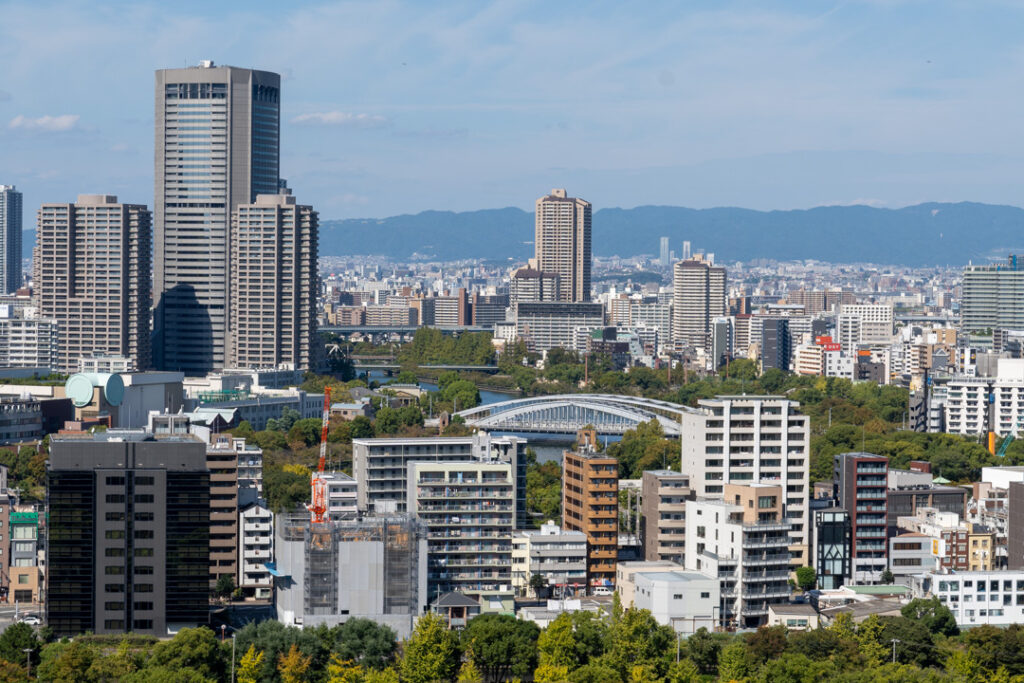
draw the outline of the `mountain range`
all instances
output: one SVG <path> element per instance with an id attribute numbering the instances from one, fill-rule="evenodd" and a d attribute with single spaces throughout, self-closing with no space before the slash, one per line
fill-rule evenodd
<path id="1" fill-rule="evenodd" d="M 592 220 L 592 250 L 596 256 L 658 254 L 660 236 L 670 237 L 670 248 L 680 257 L 684 239 L 691 242 L 693 251 L 715 252 L 718 262 L 758 259 L 791 260 L 813 259 L 841 263 L 869 262 L 882 264 L 929 265 L 957 265 L 1003 258 L 1010 253 L 1024 253 L 1024 208 L 964 202 L 960 203 L 925 203 L 894 210 L 861 205 L 820 207 L 804 210 L 762 211 L 730 207 L 702 209 L 667 206 L 642 206 L 630 209 L 608 208 L 595 211 Z M 416 256 L 439 260 L 475 259 L 524 260 L 533 254 L 534 214 L 515 207 L 464 212 L 428 211 L 379 219 L 320 220 L 320 256 L 381 255 L 404 260 Z M 26 256 L 30 256 L 34 233 L 27 230 L 24 239 Z"/>

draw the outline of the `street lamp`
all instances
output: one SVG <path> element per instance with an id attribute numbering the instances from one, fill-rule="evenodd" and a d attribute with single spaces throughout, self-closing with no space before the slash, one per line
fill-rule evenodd
<path id="1" fill-rule="evenodd" d="M 22 650 L 26 653 L 27 673 L 28 677 L 31 678 L 31 658 L 32 648 L 25 648 Z"/>

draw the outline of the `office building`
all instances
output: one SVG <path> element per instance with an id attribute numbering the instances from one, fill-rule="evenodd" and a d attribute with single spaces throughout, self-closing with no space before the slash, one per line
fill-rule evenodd
<path id="1" fill-rule="evenodd" d="M 650 470 L 643 472 L 641 483 L 641 539 L 645 560 L 650 561 L 661 560 L 673 561 L 683 565 L 685 561 L 685 522 L 686 500 L 691 496 L 690 475 L 670 470 Z"/>
<path id="2" fill-rule="evenodd" d="M 0 294 L 13 294 L 22 286 L 22 234 L 23 208 L 22 193 L 16 190 L 15 185 L 0 185 Z"/>
<path id="3" fill-rule="evenodd" d="M 859 346 L 886 345 L 892 344 L 894 320 L 893 306 L 889 304 L 842 304 L 837 317 L 837 340 L 843 350 L 850 351 L 856 350 Z"/>
<path id="4" fill-rule="evenodd" d="M 427 593 L 425 567 L 421 567 L 421 558 L 425 558 L 426 544 L 423 528 L 407 515 L 375 516 L 329 523 L 316 529 L 310 524 L 308 513 L 281 514 L 277 519 L 274 543 L 276 561 L 274 605 L 277 619 L 286 626 L 310 628 L 321 624 L 334 626 L 355 618 L 366 618 L 393 629 L 398 639 L 406 639 L 411 635 L 414 619 L 425 612 Z"/>
<path id="5" fill-rule="evenodd" d="M 587 560 L 587 584 L 591 590 L 614 587 L 618 549 L 618 464 L 616 459 L 599 453 L 596 430 L 580 430 L 577 437 L 578 447 L 575 451 L 565 451 L 563 456 L 562 525 L 565 530 L 586 532 L 588 549 Z"/>
<path id="6" fill-rule="evenodd" d="M 734 326 L 734 319 L 729 317 L 717 317 L 712 322 L 710 349 L 711 370 L 716 371 L 731 360 L 735 343 Z"/>
<path id="7" fill-rule="evenodd" d="M 47 500 L 49 519 L 47 538 L 47 624 L 57 636 L 131 632 L 166 636 L 182 627 L 209 623 L 210 476 L 204 443 L 192 437 L 166 437 L 158 440 L 142 431 L 109 431 L 87 438 L 55 437 L 51 440 L 48 467 Z"/>
<path id="8" fill-rule="evenodd" d="M 604 306 L 599 303 L 531 302 L 519 301 L 515 307 L 516 327 L 516 336 L 524 341 L 528 349 L 532 352 L 540 353 L 554 348 L 573 349 L 576 328 L 596 328 L 604 326 Z"/>
<path id="9" fill-rule="evenodd" d="M 661 237 L 660 239 L 659 264 L 663 267 L 667 268 L 670 264 L 669 258 L 670 256 L 670 241 L 669 237 Z"/>
<path id="10" fill-rule="evenodd" d="M 781 485 L 785 495 L 782 502 L 784 518 L 791 525 L 793 569 L 809 563 L 809 493 L 810 425 L 808 417 L 797 412 L 799 404 L 781 397 L 765 396 L 721 396 L 698 401 L 698 409 L 682 416 L 682 471 L 690 474 L 690 486 L 698 497 L 721 496 L 727 483 L 769 483 Z"/>
<path id="11" fill-rule="evenodd" d="M 16 396 L 0 396 L 0 445 L 25 444 L 41 439 L 44 435 L 43 428 L 43 415 L 42 402 L 30 396 L 20 398 Z"/>
<path id="12" fill-rule="evenodd" d="M 521 530 L 513 533 L 511 549 L 512 573 L 512 586 L 518 596 L 544 597 L 535 591 L 532 584 L 534 575 L 540 575 L 547 589 L 546 595 L 553 597 L 571 596 L 586 588 L 587 537 L 583 532 L 563 530 L 551 520 L 541 525 L 541 530 Z"/>
<path id="13" fill-rule="evenodd" d="M 761 343 L 761 367 L 762 371 L 773 368 L 785 371 L 789 370 L 791 353 L 789 329 L 789 320 L 782 317 L 765 317 L 760 320 L 762 326 Z"/>
<path id="14" fill-rule="evenodd" d="M 791 526 L 785 518 L 783 509 L 784 487 L 777 485 L 755 484 L 742 485 L 726 484 L 721 498 L 699 498 L 686 502 L 686 569 L 718 578 L 721 596 L 720 615 L 722 625 L 744 628 L 755 628 L 766 623 L 769 605 L 788 602 L 791 591 L 788 582 L 790 559 L 789 545 Z"/>
<path id="15" fill-rule="evenodd" d="M 854 584 L 873 584 L 881 582 L 881 574 L 887 567 L 887 492 L 888 457 L 856 452 L 835 455 L 834 462 L 835 497 L 839 506 L 849 514 L 851 533 L 851 567 L 850 582 Z"/>
<path id="16" fill-rule="evenodd" d="M 1024 261 L 1016 255 L 1010 255 L 1005 263 L 978 265 L 969 265 L 964 268 L 960 309 L 961 330 L 965 333 L 1001 329 L 1024 330 Z"/>
<path id="17" fill-rule="evenodd" d="M 472 462 L 505 462 L 512 465 L 515 484 L 517 520 L 516 528 L 526 528 L 526 440 L 512 436 L 492 437 L 484 431 L 466 437 L 400 437 L 353 439 L 353 472 L 357 485 L 358 498 L 357 503 L 359 512 L 392 513 L 407 512 L 408 466 L 410 462 L 461 463 Z"/>
<path id="18" fill-rule="evenodd" d="M 701 628 L 713 631 L 721 624 L 717 618 L 721 603 L 720 582 L 718 578 L 695 572 L 675 571 L 636 572 L 633 579 L 635 585 L 633 605 L 636 609 L 648 610 L 659 625 L 671 627 L 678 635 L 691 635 Z"/>
<path id="19" fill-rule="evenodd" d="M 673 290 L 673 311 L 672 340 L 676 343 L 683 343 L 692 348 L 709 350 L 713 319 L 727 315 L 726 296 L 726 268 L 714 266 L 712 261 L 699 256 L 678 262 L 674 265 Z"/>
<path id="20" fill-rule="evenodd" d="M 568 197 L 565 189 L 553 189 L 550 194 L 537 200 L 535 218 L 535 259 L 537 271 L 557 273 L 559 277 L 559 301 L 572 302 L 588 302 L 591 297 L 591 204 L 581 199 Z"/>
<path id="21" fill-rule="evenodd" d="M 510 299 L 509 294 L 489 294 L 473 293 L 470 309 L 472 326 L 487 328 L 493 328 L 496 323 L 505 322 Z"/>
<path id="22" fill-rule="evenodd" d="M 131 358 L 137 371 L 151 368 L 150 325 L 151 293 L 151 214 L 144 205 L 122 204 L 113 195 L 79 195 L 77 203 L 43 204 L 38 213 L 37 241 L 33 254 L 34 290 L 40 318 L 56 320 L 59 328 L 60 345 L 56 370 L 67 373 L 77 371 L 80 359 L 98 354 L 121 355 Z"/>
<path id="23" fill-rule="evenodd" d="M 559 300 L 560 282 L 560 275 L 555 272 L 544 272 L 531 268 L 519 268 L 510 279 L 509 305 L 514 311 L 518 302 L 553 302 Z"/>
<path id="24" fill-rule="evenodd" d="M 197 376 L 226 367 L 229 349 L 228 328 L 235 297 L 231 290 L 230 224 L 232 213 L 241 205 L 254 203 L 258 195 L 277 195 L 279 187 L 280 76 L 270 72 L 223 66 L 205 60 L 198 67 L 158 70 L 155 76 L 155 173 L 153 290 L 157 301 L 154 316 L 156 366 Z"/>
<path id="25" fill-rule="evenodd" d="M 230 278 L 231 306 L 228 331 L 228 363 L 231 368 L 271 368 L 284 367 L 302 370 L 315 369 L 314 351 L 317 344 L 317 297 L 319 293 L 318 257 L 318 215 L 311 206 L 299 205 L 286 189 L 279 194 L 257 196 L 254 203 L 241 203 L 232 214 L 230 249 Z"/>
<path id="26" fill-rule="evenodd" d="M 500 606 L 495 611 L 504 611 L 512 606 L 511 540 L 517 517 L 514 472 L 512 464 L 495 462 L 412 462 L 408 464 L 407 509 L 427 530 L 427 577 L 428 603 L 445 593 L 456 591 L 488 603 L 498 602 Z"/>

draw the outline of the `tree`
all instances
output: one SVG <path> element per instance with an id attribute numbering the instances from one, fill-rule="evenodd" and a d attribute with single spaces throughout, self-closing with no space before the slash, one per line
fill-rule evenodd
<path id="1" fill-rule="evenodd" d="M 621 676 L 617 670 L 606 665 L 597 662 L 593 662 L 588 664 L 584 665 L 569 673 L 568 679 L 569 683 L 621 683 L 622 679 Z"/>
<path id="2" fill-rule="evenodd" d="M 669 627 L 659 625 L 648 610 L 631 608 L 624 611 L 621 618 L 613 622 L 609 631 L 608 642 L 605 657 L 609 665 L 615 666 L 624 679 L 634 665 L 642 665 L 651 666 L 659 677 L 664 675 L 670 662 L 669 653 L 675 649 L 676 633 Z"/>
<path id="3" fill-rule="evenodd" d="M 309 447 L 318 444 L 320 440 L 322 428 L 322 418 L 304 418 L 296 421 L 288 431 L 287 439 L 290 443 L 299 444 Z"/>
<path id="4" fill-rule="evenodd" d="M 483 679 L 481 674 L 475 665 L 473 659 L 471 652 L 470 655 L 460 668 L 457 679 L 457 683 L 482 683 Z"/>
<path id="5" fill-rule="evenodd" d="M 702 627 L 687 639 L 686 644 L 689 657 L 697 667 L 701 674 L 713 675 L 717 670 L 719 655 L 721 646 L 719 642 L 706 628 Z"/>
<path id="6" fill-rule="evenodd" d="M 241 659 L 239 665 L 237 673 L 237 679 L 238 683 L 259 683 L 262 669 L 263 669 L 264 653 L 261 651 L 257 651 L 255 645 L 251 644 Z"/>
<path id="7" fill-rule="evenodd" d="M 880 642 L 883 627 L 878 616 L 873 614 L 866 618 L 857 628 L 856 635 L 860 651 L 871 668 L 879 667 L 885 660 L 886 652 L 886 646 Z"/>
<path id="8" fill-rule="evenodd" d="M 761 625 L 756 632 L 745 634 L 745 641 L 751 655 L 758 663 L 777 657 L 786 649 L 788 644 L 785 626 L 779 625 L 770 627 Z"/>
<path id="9" fill-rule="evenodd" d="M 486 681 L 501 681 L 511 677 L 527 677 L 536 667 L 539 630 L 535 623 L 518 619 L 509 615 L 497 614 L 482 614 L 470 620 L 460 636 L 465 648 L 472 652 L 474 663 Z"/>
<path id="10" fill-rule="evenodd" d="M 540 633 L 537 645 L 540 668 L 562 668 L 567 670 L 576 668 L 579 663 L 578 647 L 574 633 L 571 613 L 563 612 Z"/>
<path id="11" fill-rule="evenodd" d="M 797 583 L 803 591 L 808 591 L 813 589 L 817 581 L 817 574 L 815 569 L 810 566 L 805 566 L 797 569 L 796 574 Z"/>
<path id="12" fill-rule="evenodd" d="M 24 651 L 28 649 L 33 650 L 30 656 L 34 666 L 39 663 L 41 644 L 33 627 L 23 622 L 17 622 L 7 627 L 0 636 L 0 659 L 16 663 L 22 663 L 26 661 L 26 655 Z"/>
<path id="13" fill-rule="evenodd" d="M 222 598 L 227 598 L 231 596 L 235 589 L 235 582 L 233 576 L 229 574 L 221 574 L 218 578 L 215 585 L 215 594 Z"/>
<path id="14" fill-rule="evenodd" d="M 543 574 L 537 573 L 533 573 L 530 578 L 529 585 L 535 596 L 540 597 L 542 592 L 547 588 L 548 584 L 547 579 Z"/>
<path id="15" fill-rule="evenodd" d="M 351 427 L 350 431 L 352 439 L 371 438 L 375 435 L 374 426 L 370 419 L 361 415 L 355 417 L 351 422 Z"/>
<path id="16" fill-rule="evenodd" d="M 53 655 L 43 660 L 36 671 L 39 680 L 50 681 L 57 683 L 79 683 L 86 680 L 84 676 L 98 655 L 92 647 L 80 642 L 59 643 Z M 21 661 L 24 661 L 24 653 L 22 653 Z"/>
<path id="17" fill-rule="evenodd" d="M 929 599 L 916 599 L 912 600 L 901 608 L 901 614 L 908 619 L 916 619 L 925 625 L 932 634 L 941 634 L 948 637 L 959 634 L 959 629 L 950 610 L 938 600 L 938 597 L 934 596 Z"/>
<path id="18" fill-rule="evenodd" d="M 344 659 L 335 653 L 328 664 L 328 683 L 362 683 L 364 676 L 363 667 L 355 663 L 351 660 Z"/>
<path id="19" fill-rule="evenodd" d="M 393 661 L 397 645 L 395 631 L 389 627 L 365 618 L 352 618 L 333 629 L 334 644 L 333 651 L 344 660 L 351 660 L 365 668 L 378 670 L 383 669 Z"/>
<path id="20" fill-rule="evenodd" d="M 223 674 L 224 664 L 215 634 L 211 629 L 204 627 L 183 628 L 170 640 L 157 643 L 153 648 L 151 657 L 147 665 L 147 669 L 151 666 L 162 666 L 171 670 L 192 669 L 202 677 L 217 679 Z"/>
<path id="21" fill-rule="evenodd" d="M 888 585 L 892 585 L 895 580 L 893 573 L 887 568 L 882 571 L 881 578 L 882 583 Z"/>
<path id="22" fill-rule="evenodd" d="M 934 641 L 931 631 L 920 621 L 904 617 L 882 617 L 880 620 L 883 626 L 880 641 L 884 643 L 890 643 L 894 639 L 898 640 L 896 649 L 898 662 L 912 664 L 922 667 L 927 666 L 935 661 L 935 652 Z"/>
<path id="23" fill-rule="evenodd" d="M 980 664 L 966 652 L 958 649 L 953 651 L 946 660 L 945 664 L 946 672 L 952 676 L 959 683 L 980 683 L 986 680 L 984 672 Z"/>
<path id="24" fill-rule="evenodd" d="M 692 660 L 687 657 L 677 662 L 672 663 L 669 668 L 665 681 L 668 683 L 699 683 L 701 676 L 697 666 Z"/>
<path id="25" fill-rule="evenodd" d="M 721 652 L 718 664 L 719 679 L 725 681 L 742 680 L 751 674 L 751 668 L 750 657 L 743 639 L 735 637 Z"/>
<path id="26" fill-rule="evenodd" d="M 279 654 L 278 659 L 278 671 L 281 677 L 282 683 L 303 683 L 306 673 L 310 669 L 311 663 L 311 658 L 300 651 L 297 644 L 293 643 L 290 648 L 287 654 Z"/>
<path id="27" fill-rule="evenodd" d="M 405 646 L 400 668 L 401 679 L 406 683 L 430 683 L 451 680 L 455 674 L 458 663 L 458 653 L 454 635 L 447 630 L 443 621 L 439 616 L 429 613 L 421 617 Z"/>
<path id="28" fill-rule="evenodd" d="M 855 638 L 855 628 L 852 616 L 849 612 L 841 612 L 835 615 L 832 624 L 827 628 L 841 638 Z"/>
<path id="29" fill-rule="evenodd" d="M 119 644 L 115 652 L 103 657 L 96 657 L 86 673 L 86 677 L 99 681 L 119 681 L 141 669 L 143 662 L 143 656 L 136 651 L 127 636 Z"/>

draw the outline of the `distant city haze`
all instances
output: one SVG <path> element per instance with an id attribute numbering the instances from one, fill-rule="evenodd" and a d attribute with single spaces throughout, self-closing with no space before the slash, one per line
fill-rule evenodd
<path id="1" fill-rule="evenodd" d="M 111 193 L 123 201 L 153 206 L 153 71 L 196 64 L 202 59 L 282 74 L 280 173 L 324 218 L 383 217 L 431 209 L 455 211 L 515 206 L 526 210 L 548 188 L 563 187 L 594 204 L 595 222 L 599 209 L 654 204 L 704 208 L 718 206 L 785 209 L 841 204 L 899 207 L 926 201 L 971 201 L 1017 205 L 1023 202 L 1024 140 L 1017 132 L 1022 106 L 1020 32 L 1024 9 L 1003 3 L 883 2 L 837 4 L 645 3 L 641 12 L 629 4 L 330 2 L 283 4 L 258 0 L 249 3 L 49 2 L 6 4 L 0 28 L 0 150 L 0 182 L 17 186 L 29 211 L 45 202 L 72 202 L 81 193 Z"/>

